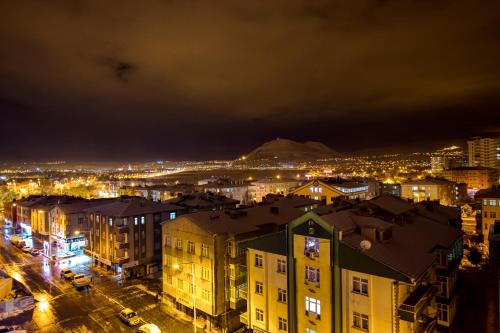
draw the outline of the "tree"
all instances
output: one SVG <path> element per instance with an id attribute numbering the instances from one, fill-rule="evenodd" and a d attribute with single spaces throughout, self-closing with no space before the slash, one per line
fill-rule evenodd
<path id="1" fill-rule="evenodd" d="M 475 247 L 470 250 L 469 256 L 468 256 L 471 263 L 476 266 L 482 262 L 482 255 L 478 248 L 476 247 Z"/>

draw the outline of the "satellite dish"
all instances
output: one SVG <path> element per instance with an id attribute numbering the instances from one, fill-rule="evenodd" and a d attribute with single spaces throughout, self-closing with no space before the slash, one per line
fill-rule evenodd
<path id="1" fill-rule="evenodd" d="M 370 241 L 368 240 L 364 240 L 360 242 L 360 246 L 362 250 L 368 250 L 370 249 L 372 245 Z"/>

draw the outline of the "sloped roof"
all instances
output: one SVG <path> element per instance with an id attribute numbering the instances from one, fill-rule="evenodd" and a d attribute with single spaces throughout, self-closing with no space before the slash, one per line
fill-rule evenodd
<path id="1" fill-rule="evenodd" d="M 286 231 L 282 231 L 262 236 L 248 241 L 242 242 L 239 246 L 243 248 L 249 248 L 262 251 L 276 254 L 286 256 L 287 254 L 287 246 Z"/>
<path id="2" fill-rule="evenodd" d="M 365 202 L 376 206 L 383 210 L 395 215 L 400 215 L 411 211 L 415 209 L 413 204 L 401 198 L 388 194 L 384 194 Z"/>
<path id="3" fill-rule="evenodd" d="M 157 202 L 138 197 L 123 197 L 119 198 L 116 198 L 106 203 L 92 207 L 86 208 L 85 211 L 99 213 L 107 216 L 118 217 L 125 217 L 137 215 L 171 211 L 176 211 L 182 209 L 181 207 L 175 205 Z"/>
<path id="4" fill-rule="evenodd" d="M 475 195 L 475 198 L 500 198 L 500 187 L 498 186 L 496 186 L 491 188 L 478 191 Z"/>

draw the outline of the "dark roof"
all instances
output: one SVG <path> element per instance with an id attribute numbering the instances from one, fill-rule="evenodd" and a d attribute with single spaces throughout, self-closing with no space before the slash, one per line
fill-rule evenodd
<path id="1" fill-rule="evenodd" d="M 475 195 L 475 198 L 500 198 L 500 186 L 495 186 L 491 188 L 478 191 Z"/>
<path id="2" fill-rule="evenodd" d="M 157 202 L 138 197 L 121 197 L 112 199 L 111 201 L 106 203 L 85 209 L 85 211 L 103 214 L 103 215 L 115 217 L 125 217 L 138 215 L 171 211 L 177 211 L 183 209 L 180 207 L 175 205 Z"/>
<path id="3" fill-rule="evenodd" d="M 389 194 L 384 194 L 370 200 L 366 202 L 390 213 L 396 215 L 400 215 L 409 212 L 415 208 L 413 204 L 399 197 L 394 196 Z"/>
<path id="4" fill-rule="evenodd" d="M 283 198 L 271 204 L 255 206 L 249 208 L 231 209 L 223 211 L 203 211 L 189 214 L 185 214 L 172 221 L 165 222 L 170 226 L 177 226 L 181 228 L 186 223 L 192 223 L 200 228 L 204 233 L 213 235 L 222 234 L 244 235 L 264 231 L 270 232 L 278 230 L 280 226 L 282 226 L 303 215 L 304 211 L 293 206 L 293 201 Z"/>
<path id="5" fill-rule="evenodd" d="M 279 232 L 266 235 L 247 241 L 240 243 L 239 247 L 245 248 L 249 248 L 262 251 L 276 254 L 286 256 L 287 254 L 287 244 L 286 233 L 284 230 Z"/>
<path id="6" fill-rule="evenodd" d="M 182 195 L 182 196 L 165 201 L 165 203 L 172 204 L 188 208 L 203 209 L 209 209 L 220 206 L 236 206 L 240 201 L 226 197 L 222 195 L 218 195 L 210 192 L 193 192 L 193 193 Z"/>
<path id="7" fill-rule="evenodd" d="M 342 243 L 370 258 L 406 276 L 410 279 L 418 279 L 435 260 L 434 248 L 449 249 L 462 235 L 461 231 L 448 225 L 443 216 L 442 207 L 436 207 L 434 211 L 429 211 L 411 203 L 409 208 L 404 201 L 400 202 L 397 197 L 385 196 L 385 198 L 382 205 L 379 198 L 373 199 L 360 204 L 356 207 L 320 217 L 338 230 L 342 231 Z M 362 250 L 360 244 L 364 239 L 360 231 L 363 227 L 374 228 L 381 231 L 393 229 L 389 239 L 381 241 L 373 241 L 370 250 Z M 379 215 L 376 211 L 367 211 L 361 208 L 376 200 L 377 205 L 385 207 L 390 206 L 391 210 L 395 211 L 394 217 L 397 218 L 399 212 L 406 212 L 403 222 L 394 223 L 391 217 Z M 404 202 L 403 209 L 398 205 Z M 445 209 L 445 213 L 450 213 Z"/>

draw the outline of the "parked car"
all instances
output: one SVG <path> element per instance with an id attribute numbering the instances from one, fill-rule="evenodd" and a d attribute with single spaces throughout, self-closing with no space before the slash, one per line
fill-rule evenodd
<path id="1" fill-rule="evenodd" d="M 157 325 L 150 323 L 149 324 L 145 324 L 139 327 L 139 329 L 135 332 L 138 333 L 161 333 L 161 331 Z"/>
<path id="2" fill-rule="evenodd" d="M 127 324 L 127 325 L 132 326 L 138 325 L 142 320 L 137 314 L 136 312 L 129 308 L 125 308 L 120 312 L 119 316 L 120 320 Z"/>
<path id="3" fill-rule="evenodd" d="M 34 256 L 37 256 L 43 253 L 42 252 L 42 251 L 38 249 L 33 249 L 29 252 Z"/>
<path id="4" fill-rule="evenodd" d="M 77 274 L 73 276 L 72 284 L 73 286 L 78 289 L 83 288 L 89 288 L 90 286 L 90 280 L 86 278 L 84 274 Z"/>
<path id="5" fill-rule="evenodd" d="M 29 246 L 26 246 L 22 248 L 22 251 L 26 253 L 28 253 L 32 251 L 33 249 L 33 248 Z"/>
<path id="6" fill-rule="evenodd" d="M 67 280 L 72 280 L 74 278 L 75 274 L 68 268 L 63 268 L 60 273 L 60 277 Z"/>
<path id="7" fill-rule="evenodd" d="M 25 247 L 26 247 L 26 242 L 22 240 L 18 242 L 16 246 L 21 249 Z"/>
<path id="8" fill-rule="evenodd" d="M 12 235 L 10 239 L 11 244 L 16 245 L 21 241 L 21 238 L 17 235 Z"/>

